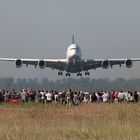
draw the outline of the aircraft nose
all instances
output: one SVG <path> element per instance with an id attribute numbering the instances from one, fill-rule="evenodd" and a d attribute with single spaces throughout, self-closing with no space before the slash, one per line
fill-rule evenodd
<path id="1" fill-rule="evenodd" d="M 77 54 L 76 50 L 73 50 L 72 54 L 75 55 Z"/>

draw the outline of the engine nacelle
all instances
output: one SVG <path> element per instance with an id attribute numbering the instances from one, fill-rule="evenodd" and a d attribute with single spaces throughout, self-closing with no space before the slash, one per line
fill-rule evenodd
<path id="1" fill-rule="evenodd" d="M 108 60 L 104 60 L 102 63 L 102 67 L 105 69 L 108 69 L 110 66 L 110 62 Z"/>
<path id="2" fill-rule="evenodd" d="M 40 69 L 42 69 L 46 67 L 46 64 L 44 60 L 40 60 L 38 64 Z"/>
<path id="3" fill-rule="evenodd" d="M 22 67 L 23 66 L 23 62 L 19 59 L 18 58 L 15 62 L 15 66 L 18 68 Z"/>
<path id="4" fill-rule="evenodd" d="M 126 60 L 125 64 L 127 68 L 131 68 L 133 65 L 133 63 L 131 59 L 127 59 L 129 60 Z"/>

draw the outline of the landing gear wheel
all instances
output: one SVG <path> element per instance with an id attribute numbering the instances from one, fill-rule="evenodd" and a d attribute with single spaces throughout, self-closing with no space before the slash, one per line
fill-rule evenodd
<path id="1" fill-rule="evenodd" d="M 66 73 L 66 77 L 69 76 L 70 77 L 71 76 L 70 73 Z"/>
<path id="2" fill-rule="evenodd" d="M 81 76 L 82 78 L 82 73 L 77 73 L 77 76 Z"/>
<path id="3" fill-rule="evenodd" d="M 86 73 L 85 71 L 85 76 L 89 76 L 90 75 L 88 71 Z"/>
<path id="4" fill-rule="evenodd" d="M 62 76 L 64 74 L 61 72 L 62 71 L 58 72 L 58 76 Z"/>

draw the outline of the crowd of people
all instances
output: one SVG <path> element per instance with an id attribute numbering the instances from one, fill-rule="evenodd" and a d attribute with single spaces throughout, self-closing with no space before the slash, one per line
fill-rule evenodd
<path id="1" fill-rule="evenodd" d="M 109 92 L 103 91 L 99 91 L 91 93 L 82 91 L 73 91 L 70 89 L 69 89 L 66 91 L 60 92 L 53 90 L 43 90 L 35 91 L 31 89 L 24 89 L 18 92 L 17 92 L 13 89 L 12 91 L 0 90 L 0 102 L 8 102 L 10 98 L 15 98 L 13 97 L 20 99 L 22 103 L 25 103 L 31 101 L 31 102 L 46 103 L 50 103 L 52 102 L 56 104 L 61 104 L 70 106 L 73 105 L 78 105 L 82 103 L 88 104 L 89 103 L 114 103 L 131 102 L 138 102 L 139 98 L 137 91 L 133 92 L 127 91 L 115 91 Z"/>

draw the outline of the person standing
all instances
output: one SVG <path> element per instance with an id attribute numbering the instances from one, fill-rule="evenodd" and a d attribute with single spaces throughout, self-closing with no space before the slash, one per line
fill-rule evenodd
<path id="1" fill-rule="evenodd" d="M 138 101 L 138 95 L 136 90 L 134 93 L 134 102 L 137 103 Z"/>
<path id="2" fill-rule="evenodd" d="M 45 96 L 46 96 L 46 103 L 48 103 L 52 102 L 52 91 L 48 92 L 50 91 L 48 91 Z"/>
<path id="3" fill-rule="evenodd" d="M 45 93 L 42 89 L 42 91 L 40 91 L 41 98 L 41 102 L 44 103 L 45 103 Z"/>
<path id="4" fill-rule="evenodd" d="M 68 106 L 71 106 L 72 102 L 72 94 L 73 94 L 71 90 L 72 89 L 68 89 L 68 91 L 66 93 L 66 101 Z"/>
<path id="5" fill-rule="evenodd" d="M 22 103 L 23 103 L 27 100 L 26 99 L 27 94 L 25 90 L 23 89 L 20 96 L 21 96 Z"/>
<path id="6" fill-rule="evenodd" d="M 107 92 L 104 92 L 102 96 L 103 100 L 104 103 L 108 102 L 108 100 L 109 96 Z"/>

